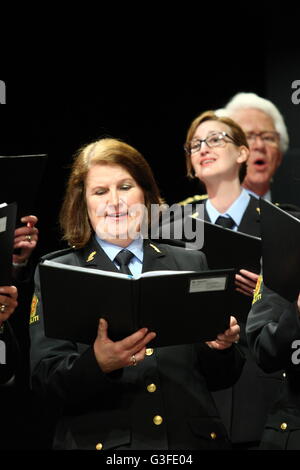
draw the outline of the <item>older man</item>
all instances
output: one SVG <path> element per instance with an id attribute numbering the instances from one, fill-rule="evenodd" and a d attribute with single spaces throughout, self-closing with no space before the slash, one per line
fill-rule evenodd
<path id="1" fill-rule="evenodd" d="M 229 116 L 233 119 L 241 126 L 245 133 L 250 147 L 250 154 L 248 162 L 247 174 L 244 180 L 243 185 L 248 192 L 257 197 L 261 197 L 268 200 L 272 200 L 270 186 L 275 172 L 282 162 L 283 154 L 287 151 L 289 143 L 289 138 L 286 126 L 283 117 L 275 105 L 270 101 L 260 97 L 253 93 L 237 93 L 227 104 L 224 108 L 217 111 L 217 114 L 225 114 Z"/>

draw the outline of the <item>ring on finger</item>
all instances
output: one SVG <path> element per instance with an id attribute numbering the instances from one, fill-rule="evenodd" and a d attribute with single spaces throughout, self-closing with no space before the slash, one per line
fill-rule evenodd
<path id="1" fill-rule="evenodd" d="M 0 311 L 2 313 L 4 313 L 7 305 L 3 304 L 1 304 Z"/>
<path id="2" fill-rule="evenodd" d="M 132 366 L 136 366 L 137 365 L 137 361 L 135 355 L 133 355 L 132 354 L 131 359 Z"/>
<path id="3" fill-rule="evenodd" d="M 25 238 L 27 241 L 31 242 L 32 238 L 32 236 L 30 235 L 26 235 Z"/>

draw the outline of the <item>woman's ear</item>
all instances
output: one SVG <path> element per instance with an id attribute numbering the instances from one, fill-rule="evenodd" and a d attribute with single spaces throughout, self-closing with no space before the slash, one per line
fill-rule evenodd
<path id="1" fill-rule="evenodd" d="M 240 163 L 246 162 L 249 156 L 249 150 L 246 146 L 243 146 L 239 147 L 239 155 L 237 159 L 237 162 Z"/>

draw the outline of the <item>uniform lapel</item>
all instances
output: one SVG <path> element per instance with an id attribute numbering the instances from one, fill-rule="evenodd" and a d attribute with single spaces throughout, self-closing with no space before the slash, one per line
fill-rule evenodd
<path id="1" fill-rule="evenodd" d="M 251 196 L 250 195 L 250 200 L 248 205 L 245 211 L 238 228 L 238 231 L 251 235 L 261 237 L 260 224 L 260 217 L 259 204 L 259 200 Z"/>
<path id="2" fill-rule="evenodd" d="M 99 244 L 98 244 L 93 237 L 89 242 L 82 250 L 80 258 L 81 258 L 81 265 L 88 268 L 92 268 L 99 269 L 107 271 L 120 272 L 115 265 L 106 254 Z"/>
<path id="3" fill-rule="evenodd" d="M 172 262 L 173 258 L 169 255 L 167 247 L 161 244 L 158 244 L 150 240 L 144 240 L 144 255 L 142 272 L 157 270 L 169 270 L 178 269 L 175 263 L 176 262 Z"/>
<path id="4" fill-rule="evenodd" d="M 177 270 L 178 268 L 172 256 L 169 255 L 167 247 L 160 244 L 155 243 L 150 240 L 144 240 L 144 255 L 142 272 L 157 270 Z M 120 272 L 117 268 L 95 240 L 91 239 L 89 243 L 78 254 L 80 261 L 80 265 L 85 267 L 99 269 L 107 271 Z"/>

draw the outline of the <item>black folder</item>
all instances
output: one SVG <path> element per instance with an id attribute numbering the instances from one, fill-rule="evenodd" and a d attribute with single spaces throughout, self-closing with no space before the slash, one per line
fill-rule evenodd
<path id="1" fill-rule="evenodd" d="M 217 269 L 232 268 L 241 269 L 243 268 L 256 273 L 260 273 L 261 243 L 261 238 L 228 229 L 199 218 L 189 216 L 184 218 L 183 223 L 181 218 L 171 222 L 170 230 L 163 233 L 170 234 L 169 238 L 162 239 L 163 226 L 159 227 L 158 237 L 160 242 L 172 243 L 184 246 L 189 249 L 198 249 L 205 253 L 208 263 L 210 269 Z M 198 233 L 198 238 L 197 243 L 195 238 L 186 238 L 185 233 Z M 178 229 L 175 224 L 183 224 L 182 230 Z M 180 238 L 176 237 L 176 233 L 181 234 Z"/>
<path id="2" fill-rule="evenodd" d="M 0 171 L 2 178 L 0 188 L 0 201 L 4 201 L 8 203 L 17 202 L 18 209 L 17 216 L 17 224 L 19 221 L 20 217 L 34 213 L 38 192 L 46 166 L 47 158 L 47 154 L 38 154 L 34 155 L 0 156 Z"/>
<path id="3" fill-rule="evenodd" d="M 17 207 L 16 203 L 10 203 L 12 204 L 1 205 L 0 210 L 0 274 L 0 285 L 4 286 L 12 284 L 12 259 L 14 240 L 14 234 L 16 222 L 16 217 Z"/>
<path id="4" fill-rule="evenodd" d="M 157 337 L 151 342 L 151 346 L 166 346 L 174 344 L 184 344 L 215 339 L 218 333 L 225 331 L 228 327 L 231 310 L 232 292 L 234 288 L 234 270 L 223 270 L 196 272 L 157 272 L 146 273 L 137 279 L 122 274 L 65 265 L 46 260 L 39 265 L 45 332 L 46 336 L 87 344 L 92 344 L 96 337 L 99 318 L 106 318 L 109 326 L 108 334 L 113 341 L 120 340 L 131 334 L 141 327 L 146 327 L 157 333 Z"/>
<path id="5" fill-rule="evenodd" d="M 207 221 L 195 219 L 196 229 L 198 224 L 200 229 L 201 224 L 204 224 L 204 243 L 201 249 L 206 255 L 210 269 L 220 269 L 227 268 L 246 269 L 256 273 L 260 273 L 261 243 L 261 239 L 244 233 L 225 228 Z"/>
<path id="6" fill-rule="evenodd" d="M 244 269 L 258 274 L 261 270 L 261 238 L 234 231 L 195 217 L 186 217 L 183 221 L 182 237 L 179 239 L 175 237 L 176 232 L 180 234 L 181 230 L 174 224 L 181 224 L 183 220 L 179 218 L 171 223 L 170 232 L 170 239 L 162 239 L 160 236 L 162 232 L 162 227 L 160 227 L 159 238 L 161 242 L 170 243 L 192 249 L 200 249 L 206 256 L 208 265 L 210 269 L 228 269 L 233 268 L 237 270 Z M 245 322 L 252 305 L 252 298 L 236 291 L 233 294 L 233 299 L 232 303 L 233 307 L 232 314 L 240 321 Z M 185 238 L 185 233 L 197 233 L 198 237 L 197 244 L 193 238 Z M 187 230 L 185 224 L 189 224 Z M 165 233 L 169 233 L 166 229 Z"/>
<path id="7" fill-rule="evenodd" d="M 286 212 L 270 202 L 261 199 L 260 202 L 262 245 L 262 257 L 263 279 L 266 286 L 288 300 L 292 302 L 296 300 L 300 291 L 300 220 L 294 216 Z"/>

